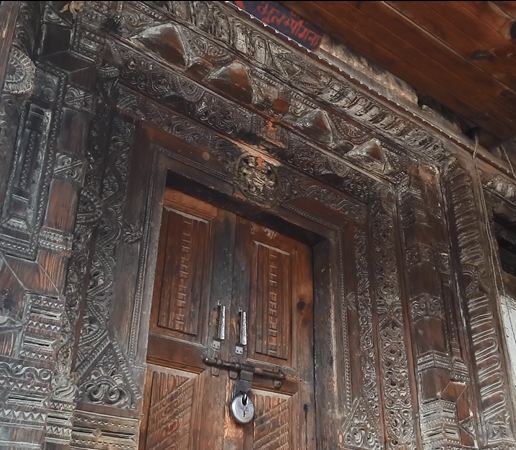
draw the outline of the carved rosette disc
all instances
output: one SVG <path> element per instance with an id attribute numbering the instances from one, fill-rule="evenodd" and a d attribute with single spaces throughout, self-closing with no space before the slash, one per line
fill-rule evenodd
<path id="1" fill-rule="evenodd" d="M 278 175 L 275 167 L 265 160 L 259 157 L 245 154 L 238 159 L 236 166 L 235 183 L 239 190 L 249 199 L 261 204 L 270 205 L 277 201 L 278 193 Z"/>
<path id="2" fill-rule="evenodd" d="M 29 57 L 17 47 L 13 46 L 10 53 L 6 77 L 4 87 L 5 91 L 14 94 L 31 94 L 34 84 L 35 66 Z"/>

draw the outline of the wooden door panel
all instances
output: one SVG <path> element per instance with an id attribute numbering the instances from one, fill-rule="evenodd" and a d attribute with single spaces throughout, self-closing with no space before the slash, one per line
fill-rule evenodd
<path id="1" fill-rule="evenodd" d="M 290 312 L 291 286 L 291 254 L 285 251 L 268 245 L 254 239 L 252 250 L 251 290 L 249 311 L 250 317 L 250 340 L 248 352 L 248 357 L 259 360 L 263 359 L 278 364 L 290 364 L 291 336 L 291 316 Z"/>
<path id="2" fill-rule="evenodd" d="M 157 326 L 182 334 L 186 334 L 199 339 L 201 332 L 199 323 L 206 306 L 206 299 L 203 295 L 202 288 L 206 270 L 203 259 L 206 253 L 209 235 L 209 222 L 196 218 L 183 215 L 174 210 L 166 209 L 166 229 L 168 238 L 165 244 L 166 250 L 163 278 L 161 291 Z M 192 241 L 197 241 L 197 245 L 193 246 Z"/>
<path id="3" fill-rule="evenodd" d="M 150 368 L 150 376 L 147 393 L 150 399 L 147 413 L 150 426 L 147 430 L 145 445 L 145 450 L 162 450 L 191 448 L 194 399 L 196 392 L 196 376 L 192 374 L 168 371 L 158 368 Z"/>
<path id="4" fill-rule="evenodd" d="M 223 448 L 224 437 L 223 433 L 224 423 L 227 419 L 225 409 L 226 401 L 226 386 L 229 381 L 225 373 L 218 377 L 213 377 L 208 370 L 198 373 L 183 371 L 149 364 L 147 371 L 144 411 L 145 416 L 142 422 L 141 434 L 139 447 L 143 450 L 184 450 L 188 449 L 203 450 L 207 448 L 219 449 Z"/>
<path id="5" fill-rule="evenodd" d="M 253 422 L 252 440 L 248 438 L 244 448 L 256 450 L 284 450 L 297 449 L 301 448 L 298 444 L 299 439 L 296 413 L 298 409 L 298 398 L 297 394 L 291 397 L 270 392 L 255 390 L 253 395 L 255 406 L 255 418 Z"/>
<path id="6" fill-rule="evenodd" d="M 244 428 L 244 449 L 315 449 L 315 411 L 313 395 L 313 291 L 310 249 L 303 244 L 279 233 L 237 216 L 235 247 L 235 259 L 238 263 L 234 277 L 234 309 L 249 311 L 248 347 L 244 349 L 241 359 L 248 364 L 280 368 L 288 378 L 278 387 L 268 379 L 255 376 L 252 386 L 252 398 L 255 404 L 256 415 L 253 423 Z"/>
<path id="7" fill-rule="evenodd" d="M 208 204 L 175 191 L 167 191 L 164 203 L 154 298 L 151 331 L 192 342 L 201 343 L 205 342 L 207 327 L 207 315 L 210 291 L 211 263 L 212 243 L 212 222 L 217 215 L 217 209 Z"/>

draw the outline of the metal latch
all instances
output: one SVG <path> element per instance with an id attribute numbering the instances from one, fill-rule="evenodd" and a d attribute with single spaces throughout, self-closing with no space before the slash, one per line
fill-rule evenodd
<path id="1" fill-rule="evenodd" d="M 242 372 L 248 372 L 255 376 L 274 380 L 275 387 L 280 387 L 282 383 L 286 378 L 285 373 L 278 367 L 272 369 L 267 367 L 260 367 L 248 364 L 244 364 L 237 362 L 227 361 L 217 358 L 204 357 L 203 362 L 208 366 L 220 369 L 227 370 L 230 372 L 230 377 L 234 379 L 242 378 Z"/>

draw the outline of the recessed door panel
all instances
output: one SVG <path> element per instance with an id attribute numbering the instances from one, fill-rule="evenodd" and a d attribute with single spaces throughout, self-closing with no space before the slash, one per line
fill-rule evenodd
<path id="1" fill-rule="evenodd" d="M 250 304 L 251 327 L 250 332 L 252 339 L 249 356 L 258 359 L 263 357 L 270 361 L 290 363 L 291 337 L 291 319 L 290 308 L 291 290 L 291 254 L 280 249 L 270 246 L 263 242 L 253 240 L 252 255 L 253 264 L 252 269 Z"/>

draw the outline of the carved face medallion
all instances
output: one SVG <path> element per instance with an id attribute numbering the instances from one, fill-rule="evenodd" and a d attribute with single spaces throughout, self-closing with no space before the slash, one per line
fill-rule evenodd
<path id="1" fill-rule="evenodd" d="M 278 178 L 275 167 L 260 157 L 249 155 L 242 155 L 239 159 L 236 166 L 235 183 L 243 194 L 248 198 L 262 204 L 271 204 L 275 202 L 277 197 L 277 192 Z"/>

